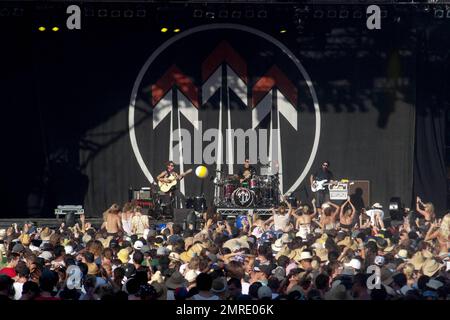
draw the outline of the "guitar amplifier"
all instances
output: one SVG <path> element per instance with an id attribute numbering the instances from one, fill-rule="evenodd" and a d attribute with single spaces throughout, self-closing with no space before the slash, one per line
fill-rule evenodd
<path id="1" fill-rule="evenodd" d="M 150 188 L 142 188 L 139 190 L 132 190 L 132 199 L 130 199 L 134 204 L 146 209 L 153 209 L 155 206 L 155 200 L 153 197 L 153 193 Z"/>

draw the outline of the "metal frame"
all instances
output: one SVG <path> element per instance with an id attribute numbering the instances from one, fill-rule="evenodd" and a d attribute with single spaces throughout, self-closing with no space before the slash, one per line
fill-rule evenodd
<path id="1" fill-rule="evenodd" d="M 217 208 L 216 211 L 223 216 L 230 217 L 235 217 L 239 215 L 246 214 L 253 212 L 253 214 L 256 214 L 260 216 L 271 216 L 272 212 L 271 208 Z"/>

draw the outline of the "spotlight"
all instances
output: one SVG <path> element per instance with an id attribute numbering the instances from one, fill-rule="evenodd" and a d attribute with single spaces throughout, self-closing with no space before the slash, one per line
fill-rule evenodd
<path id="1" fill-rule="evenodd" d="M 146 10 L 144 9 L 140 9 L 136 11 L 136 15 L 137 17 L 142 18 L 146 17 Z"/>
<path id="2" fill-rule="evenodd" d="M 446 17 L 449 18 L 450 18 L 450 9 L 448 12 L 447 10 Z"/>
<path id="3" fill-rule="evenodd" d="M 47 29 L 43 26 L 41 26 L 37 29 L 42 32 L 46 30 Z"/>
<path id="4" fill-rule="evenodd" d="M 280 31 L 281 34 L 285 33 L 288 31 L 284 28 L 283 27 Z"/>
<path id="5" fill-rule="evenodd" d="M 101 17 L 102 18 L 107 16 L 108 14 L 106 9 L 102 9 L 98 10 L 98 17 Z"/>
<path id="6" fill-rule="evenodd" d="M 59 31 L 59 27 L 56 26 L 52 28 L 52 31 L 56 32 Z"/>
<path id="7" fill-rule="evenodd" d="M 440 9 L 436 9 L 434 12 L 434 17 L 437 18 L 443 18 L 444 16 L 444 10 Z"/>
<path id="8" fill-rule="evenodd" d="M 163 28 L 162 27 L 160 31 L 163 33 L 166 33 L 168 30 L 168 28 L 164 27 Z"/>
<path id="9" fill-rule="evenodd" d="M 327 13 L 327 17 L 330 18 L 336 18 L 337 14 L 336 10 L 329 10 Z"/>
<path id="10" fill-rule="evenodd" d="M 195 11 L 194 9 L 193 16 L 195 18 L 201 18 L 203 15 L 203 11 L 201 10 L 196 9 Z"/>
<path id="11" fill-rule="evenodd" d="M 220 10 L 219 13 L 219 18 L 228 18 L 229 12 L 228 14 L 228 10 Z"/>
<path id="12" fill-rule="evenodd" d="M 267 18 L 267 11 L 265 10 L 260 10 L 259 12 L 258 10 L 257 17 L 260 18 Z"/>
<path id="13" fill-rule="evenodd" d="M 214 19 L 215 17 L 215 13 L 213 12 L 206 12 L 205 15 L 206 18 L 210 19 Z"/>
<path id="14" fill-rule="evenodd" d="M 181 29 L 177 28 L 176 28 L 172 31 L 175 33 L 177 33 L 181 31 Z"/>
<path id="15" fill-rule="evenodd" d="M 232 14 L 232 18 L 236 19 L 241 18 L 242 12 L 240 11 L 233 11 Z"/>
<path id="16" fill-rule="evenodd" d="M 127 18 L 132 18 L 134 14 L 133 10 L 127 9 L 129 10 L 125 10 L 124 13 L 124 17 Z"/>
<path id="17" fill-rule="evenodd" d="M 315 18 L 323 18 L 324 14 L 325 13 L 321 10 L 315 10 L 313 16 Z"/>
<path id="18" fill-rule="evenodd" d="M 121 15 L 121 11 L 119 10 L 112 10 L 111 13 L 111 17 L 114 18 L 119 18 Z"/>

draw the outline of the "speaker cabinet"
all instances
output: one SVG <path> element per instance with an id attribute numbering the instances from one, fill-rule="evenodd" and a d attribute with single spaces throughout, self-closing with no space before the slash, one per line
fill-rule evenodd
<path id="1" fill-rule="evenodd" d="M 196 216 L 195 215 L 195 213 L 193 209 L 181 209 L 175 208 L 174 211 L 174 215 L 173 219 L 175 224 L 178 224 L 183 225 L 186 221 L 188 218 L 192 219 L 192 215 Z"/>
<path id="2" fill-rule="evenodd" d="M 361 208 L 370 206 L 371 202 L 370 195 L 370 181 L 366 180 L 356 180 L 352 182 L 354 183 L 353 184 L 349 184 L 349 194 L 351 198 L 352 202 L 358 212 Z"/>

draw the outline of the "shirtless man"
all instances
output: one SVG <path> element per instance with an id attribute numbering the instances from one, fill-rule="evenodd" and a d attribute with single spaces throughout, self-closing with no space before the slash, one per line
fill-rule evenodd
<path id="1" fill-rule="evenodd" d="M 123 231 L 122 227 L 121 218 L 119 214 L 120 210 L 119 211 L 119 207 L 117 204 L 113 204 L 106 212 L 104 215 L 105 220 L 102 225 L 102 229 L 105 228 L 108 234 L 108 235 L 115 236 L 120 232 Z"/>

